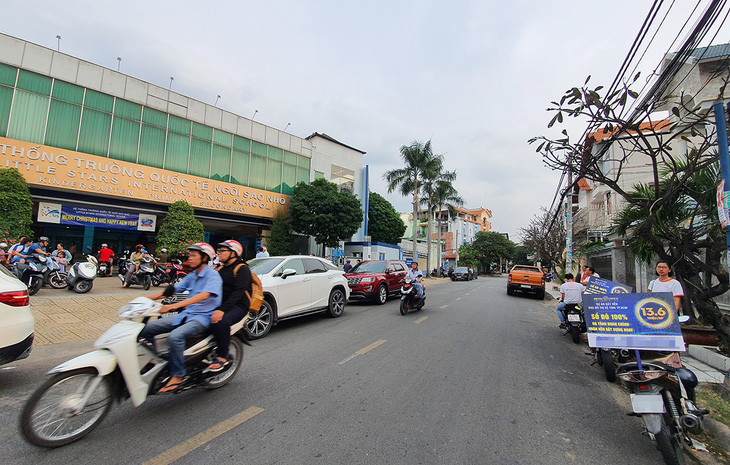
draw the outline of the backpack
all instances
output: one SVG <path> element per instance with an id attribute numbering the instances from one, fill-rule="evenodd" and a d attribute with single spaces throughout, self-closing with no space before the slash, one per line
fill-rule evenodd
<path id="1" fill-rule="evenodd" d="M 249 300 L 249 312 L 258 312 L 264 300 L 263 289 L 261 282 L 257 275 L 249 270 L 251 277 L 251 285 L 252 289 L 250 293 L 247 290 L 245 293 Z M 241 263 L 234 268 L 233 274 L 234 278 L 237 276 L 238 270 L 245 264 Z"/>

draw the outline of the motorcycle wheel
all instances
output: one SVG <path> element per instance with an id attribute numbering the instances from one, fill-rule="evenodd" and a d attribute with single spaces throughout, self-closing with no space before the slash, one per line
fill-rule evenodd
<path id="1" fill-rule="evenodd" d="M 232 361 L 228 368 L 216 375 L 205 379 L 204 384 L 203 384 L 205 388 L 211 390 L 219 388 L 227 384 L 236 374 L 238 372 L 244 356 L 244 348 L 242 342 L 236 337 L 231 337 L 229 349 L 229 357 Z"/>
<path id="2" fill-rule="evenodd" d="M 81 397 L 90 383 L 97 375 L 96 369 L 85 368 L 57 374 L 49 378 L 33 393 L 24 406 L 20 416 L 20 429 L 25 439 L 32 444 L 41 447 L 58 447 L 76 441 L 91 432 L 107 415 L 113 405 L 113 387 L 110 377 L 104 377 L 94 391 L 86 406 L 80 413 L 72 414 L 71 408 Z"/>
<path id="3" fill-rule="evenodd" d="M 73 288 L 74 292 L 79 293 L 84 293 L 88 292 L 92 289 L 93 285 L 93 281 L 80 280 L 75 283 Z"/>
<path id="4" fill-rule="evenodd" d="M 580 327 L 571 325 L 570 329 L 572 341 L 577 344 L 580 342 Z"/>
<path id="5" fill-rule="evenodd" d="M 161 282 L 160 278 L 156 275 L 153 275 L 151 279 L 152 279 L 152 284 L 154 287 L 158 287 L 161 283 Z"/>
<path id="6" fill-rule="evenodd" d="M 259 339 L 267 335 L 273 324 L 273 310 L 270 303 L 265 300 L 264 299 L 258 312 L 249 312 L 249 318 L 245 324 L 244 329 L 246 333 L 247 339 L 252 340 Z"/>
<path id="7" fill-rule="evenodd" d="M 41 289 L 43 282 L 41 278 L 35 277 L 30 277 L 30 282 L 28 286 L 28 292 L 30 296 L 34 295 Z"/>
<path id="8" fill-rule="evenodd" d="M 67 286 L 66 279 L 66 274 L 61 272 L 55 272 L 50 275 L 49 279 L 49 283 L 52 288 L 57 289 L 62 289 Z"/>
<path id="9" fill-rule="evenodd" d="M 600 355 L 605 375 L 608 382 L 615 382 L 617 378 L 616 373 L 616 367 L 613 356 L 612 352 L 610 351 L 598 349 L 601 350 Z"/>
<path id="10" fill-rule="evenodd" d="M 655 435 L 657 447 L 667 465 L 684 465 L 684 457 L 680 443 L 671 433 L 663 416 L 662 421 L 661 431 Z"/>
<path id="11" fill-rule="evenodd" d="M 146 276 L 143 284 L 144 290 L 149 290 L 151 286 L 152 282 L 152 280 L 150 276 Z"/>
<path id="12" fill-rule="evenodd" d="M 408 311 L 408 307 L 409 307 L 407 300 L 401 300 L 400 307 L 400 311 L 401 315 L 406 315 Z"/>

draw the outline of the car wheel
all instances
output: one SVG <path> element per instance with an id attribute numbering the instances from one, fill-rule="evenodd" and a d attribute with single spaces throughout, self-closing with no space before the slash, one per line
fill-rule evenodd
<path id="1" fill-rule="evenodd" d="M 245 324 L 245 328 L 247 339 L 252 340 L 259 339 L 267 335 L 273 324 L 273 310 L 271 304 L 264 299 L 258 312 L 249 312 L 249 318 Z"/>
<path id="2" fill-rule="evenodd" d="M 378 288 L 377 291 L 377 295 L 376 299 L 378 304 L 382 305 L 386 303 L 388 296 L 388 292 L 385 284 L 381 284 Z"/>
<path id="3" fill-rule="evenodd" d="M 343 314 L 346 303 L 345 293 L 340 289 L 333 289 L 329 297 L 329 304 L 326 312 L 329 317 L 335 318 L 339 317 Z"/>

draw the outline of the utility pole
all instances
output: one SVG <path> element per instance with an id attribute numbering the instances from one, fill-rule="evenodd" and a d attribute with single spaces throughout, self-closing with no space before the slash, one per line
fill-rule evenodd
<path id="1" fill-rule="evenodd" d="M 726 209 L 730 200 L 730 191 L 727 190 L 730 188 L 730 156 L 728 152 L 728 140 L 724 105 L 722 101 L 714 102 L 713 106 L 714 110 L 718 142 L 718 151 L 722 177 L 724 182 L 723 203 L 717 207 Z M 730 228 L 726 228 L 726 239 L 727 247 L 728 266 L 730 269 Z"/>
<path id="2" fill-rule="evenodd" d="M 572 246 L 573 246 L 572 241 L 572 191 L 572 173 L 569 166 L 568 169 L 568 185 L 565 198 L 566 200 L 565 204 L 566 224 L 566 264 L 565 273 L 572 272 L 573 267 L 572 262 L 573 251 Z"/>

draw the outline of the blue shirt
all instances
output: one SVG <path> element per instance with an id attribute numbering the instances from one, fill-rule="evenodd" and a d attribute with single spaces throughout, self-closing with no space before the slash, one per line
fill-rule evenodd
<path id="1" fill-rule="evenodd" d="M 419 269 L 415 269 L 417 270 L 410 269 L 407 274 L 406 277 L 411 279 L 415 282 L 418 278 L 423 276 L 423 272 Z"/>
<path id="2" fill-rule="evenodd" d="M 206 266 L 201 269 L 200 273 L 194 271 L 190 273 L 180 282 L 175 287 L 176 292 L 180 292 L 189 291 L 189 298 L 201 293 L 206 292 L 211 293 L 210 297 L 198 303 L 189 306 L 182 312 L 173 317 L 173 325 L 179 325 L 184 318 L 197 321 L 207 328 L 210 326 L 212 313 L 220 306 L 222 299 L 222 280 L 218 272 L 211 268 Z"/>

